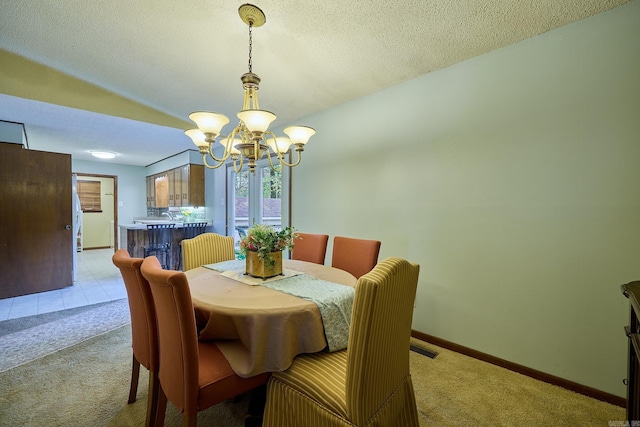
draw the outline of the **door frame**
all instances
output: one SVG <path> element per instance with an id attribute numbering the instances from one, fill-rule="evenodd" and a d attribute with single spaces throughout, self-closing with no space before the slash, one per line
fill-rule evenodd
<path id="1" fill-rule="evenodd" d="M 118 235 L 118 183 L 118 179 L 117 175 L 93 174 L 89 173 L 73 172 L 78 178 L 83 177 L 108 178 L 113 178 L 113 191 L 114 195 L 113 200 L 113 208 L 114 227 L 112 231 L 113 235 L 114 243 L 114 254 L 118 249 L 119 244 Z"/>

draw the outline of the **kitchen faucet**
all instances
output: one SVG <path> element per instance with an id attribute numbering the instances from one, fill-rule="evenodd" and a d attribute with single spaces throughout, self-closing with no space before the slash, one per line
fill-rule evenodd
<path id="1" fill-rule="evenodd" d="M 174 219 L 173 214 L 172 216 L 171 212 L 167 211 L 161 214 L 164 216 L 165 215 L 169 217 L 171 221 L 172 220 L 173 221 Z"/>

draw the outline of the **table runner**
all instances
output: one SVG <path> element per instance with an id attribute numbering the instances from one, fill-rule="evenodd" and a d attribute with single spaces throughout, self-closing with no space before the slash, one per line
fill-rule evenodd
<path id="1" fill-rule="evenodd" d="M 337 351 L 347 348 L 355 288 L 326 281 L 304 274 L 296 276 L 277 281 L 266 283 L 262 285 L 271 289 L 286 293 L 313 302 L 318 306 L 323 322 L 329 352 Z"/>
<path id="2" fill-rule="evenodd" d="M 262 286 L 307 300 L 316 304 L 321 314 L 327 343 L 328 351 L 337 351 L 347 348 L 354 293 L 355 288 L 322 280 L 306 274 L 301 274 L 291 277 L 281 276 L 272 281 L 259 279 Z M 239 273 L 244 271 L 244 260 L 232 260 L 203 266 L 222 273 L 227 277 L 244 282 L 234 277 Z M 249 283 L 254 286 L 257 283 Z"/>

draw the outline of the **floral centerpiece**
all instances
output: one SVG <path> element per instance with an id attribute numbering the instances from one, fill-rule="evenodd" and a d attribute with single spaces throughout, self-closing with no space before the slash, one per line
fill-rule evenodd
<path id="1" fill-rule="evenodd" d="M 193 219 L 192 218 L 193 211 L 189 209 L 181 209 L 181 213 L 184 221 L 189 222 Z"/>
<path id="2" fill-rule="evenodd" d="M 295 230 L 291 227 L 286 227 L 280 230 L 272 226 L 264 224 L 256 224 L 248 230 L 246 236 L 241 239 L 240 246 L 240 253 L 246 255 L 246 273 L 252 276 L 265 279 L 282 273 L 282 251 L 286 249 L 293 250 L 294 242 L 294 234 Z"/>

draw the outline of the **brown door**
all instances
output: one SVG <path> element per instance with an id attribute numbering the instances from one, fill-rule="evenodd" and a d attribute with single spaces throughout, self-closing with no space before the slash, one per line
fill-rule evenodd
<path id="1" fill-rule="evenodd" d="M 73 284 L 73 255 L 71 155 L 28 150 L 17 144 L 0 143 L 0 298 L 4 298 L 62 288 Z"/>

